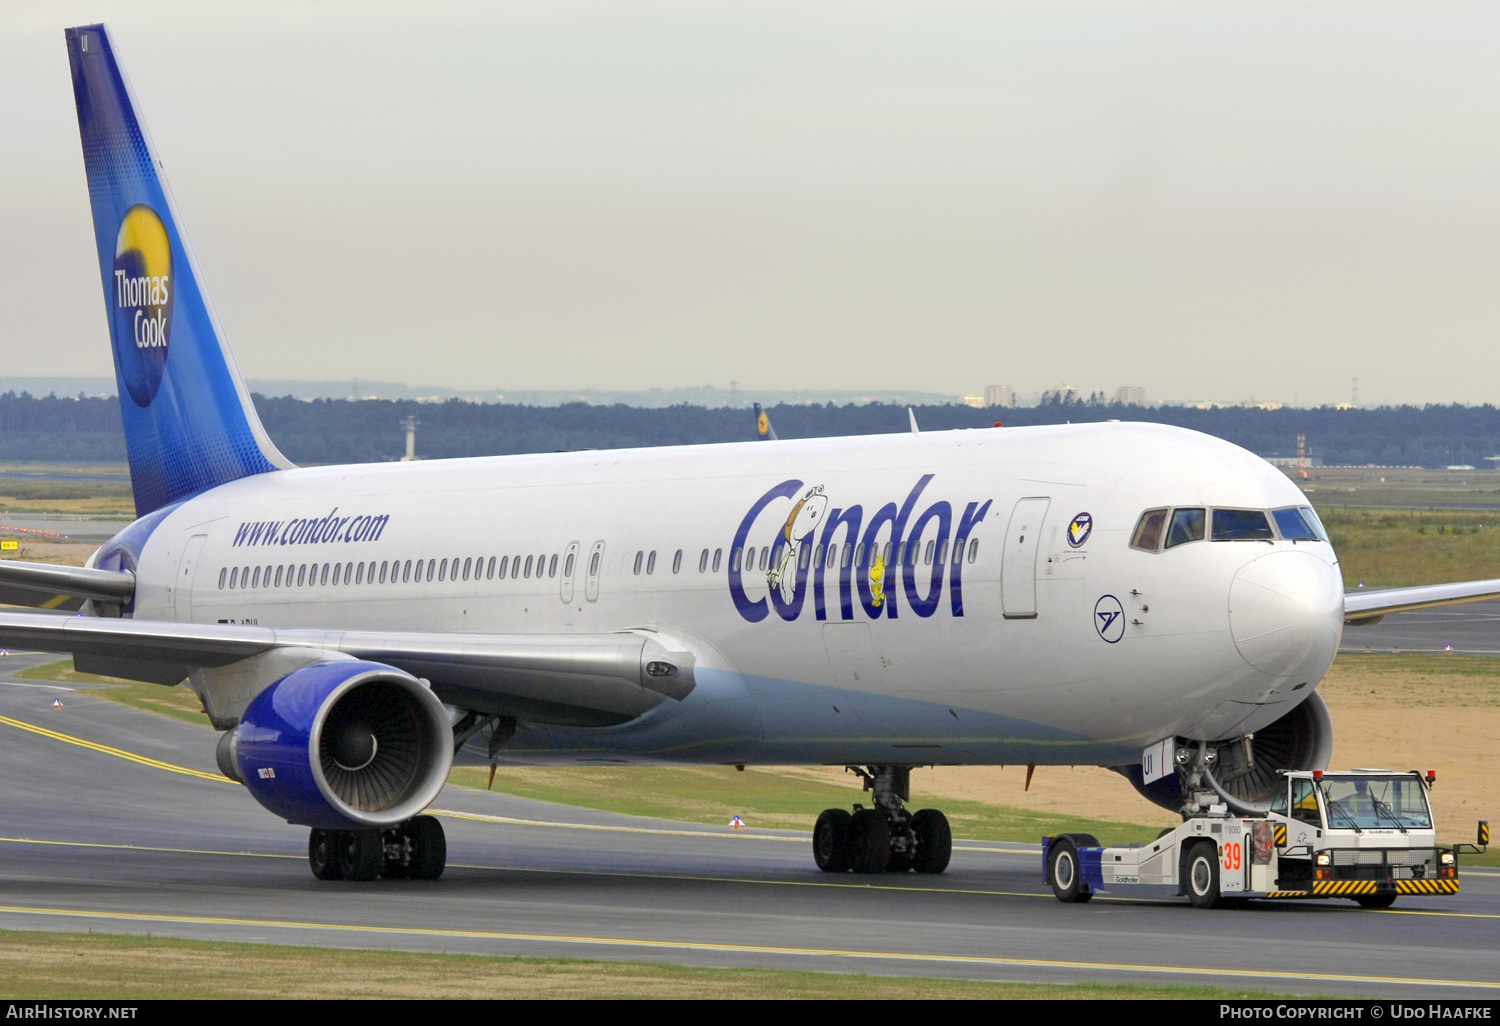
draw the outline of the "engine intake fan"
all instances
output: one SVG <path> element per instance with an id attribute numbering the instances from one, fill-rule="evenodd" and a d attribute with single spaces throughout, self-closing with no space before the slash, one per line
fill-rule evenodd
<path id="1" fill-rule="evenodd" d="M 291 822 L 330 829 L 385 827 L 398 824 L 420 813 L 440 792 L 452 765 L 452 729 L 440 700 L 416 678 L 394 667 L 366 661 L 344 660 L 303 666 L 255 697 L 220 751 L 221 767 L 226 761 L 262 805 Z"/>

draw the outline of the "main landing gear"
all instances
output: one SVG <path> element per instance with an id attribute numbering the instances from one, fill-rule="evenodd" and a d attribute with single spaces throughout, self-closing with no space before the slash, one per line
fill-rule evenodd
<path id="1" fill-rule="evenodd" d="M 441 876 L 446 864 L 446 839 L 441 823 L 432 816 L 420 815 L 402 824 L 382 830 L 328 830 L 315 828 L 310 831 L 308 855 L 310 866 L 315 877 L 321 880 L 371 881 L 378 878 L 431 880 Z"/>
<path id="2" fill-rule="evenodd" d="M 828 809 L 819 816 L 814 829 L 814 857 L 819 868 L 826 872 L 851 871 L 868 874 L 895 872 L 941 873 L 948 867 L 952 850 L 951 828 L 942 812 L 928 808 L 911 815 L 903 805 L 909 798 L 909 766 L 845 767 L 863 777 L 865 789 L 872 792 L 874 808 L 868 809 L 856 804 L 852 813 L 842 809 Z"/>

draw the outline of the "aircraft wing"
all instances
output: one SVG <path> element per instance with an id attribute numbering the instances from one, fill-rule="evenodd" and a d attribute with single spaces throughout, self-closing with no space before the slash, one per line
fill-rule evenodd
<path id="1" fill-rule="evenodd" d="M 51 609 L 76 610 L 88 599 L 97 599 L 113 602 L 127 601 L 135 591 L 135 576 L 127 571 L 114 571 L 12 560 L 0 560 L 0 603 Z"/>
<path id="2" fill-rule="evenodd" d="M 1362 589 L 1345 593 L 1345 624 L 1363 627 L 1377 623 L 1386 615 L 1444 606 L 1500 599 L 1500 579 L 1484 580 L 1399 588 L 1368 590 Z"/>
<path id="3" fill-rule="evenodd" d="M 441 698 L 460 707 L 562 722 L 577 721 L 579 710 L 621 719 L 636 716 L 664 700 L 684 698 L 694 688 L 693 653 L 646 630 L 601 634 L 475 634 L 284 629 L 238 624 L 203 624 L 0 611 L 0 645 L 72 654 L 79 670 L 162 684 L 177 684 L 196 671 L 226 667 L 276 649 L 292 649 L 386 663 L 428 680 Z"/>

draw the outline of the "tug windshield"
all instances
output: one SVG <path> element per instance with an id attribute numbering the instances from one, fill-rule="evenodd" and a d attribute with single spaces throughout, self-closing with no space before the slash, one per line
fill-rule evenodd
<path id="1" fill-rule="evenodd" d="M 1325 777 L 1321 783 L 1328 812 L 1327 824 L 1330 829 L 1347 829 L 1356 827 L 1363 829 L 1431 828 L 1432 823 L 1424 785 L 1413 776 L 1363 777 L 1348 779 Z"/>

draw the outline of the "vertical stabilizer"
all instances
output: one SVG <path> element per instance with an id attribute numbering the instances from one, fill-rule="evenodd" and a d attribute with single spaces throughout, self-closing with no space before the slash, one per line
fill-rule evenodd
<path id="1" fill-rule="evenodd" d="M 180 222 L 167 182 L 106 27 L 94 24 L 65 30 L 137 512 L 139 516 L 232 479 L 291 467 L 267 437 L 236 366 Z"/>
<path id="2" fill-rule="evenodd" d="M 768 416 L 759 403 L 754 403 L 754 410 L 756 421 L 756 436 L 758 440 L 777 440 L 777 435 L 772 427 Z"/>

